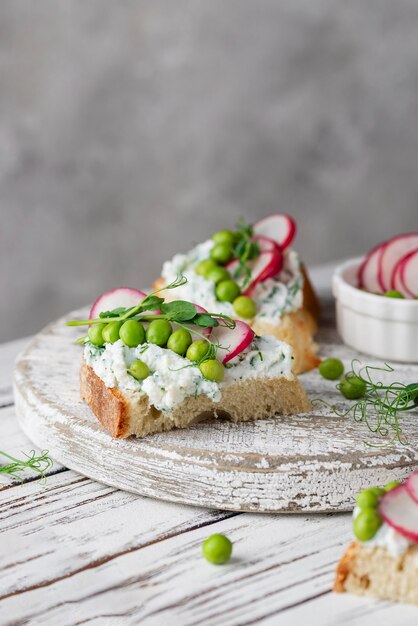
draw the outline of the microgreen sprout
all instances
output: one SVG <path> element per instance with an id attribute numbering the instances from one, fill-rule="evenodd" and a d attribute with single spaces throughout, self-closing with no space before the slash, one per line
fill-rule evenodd
<path id="1" fill-rule="evenodd" d="M 36 455 L 36 451 L 32 450 L 28 454 L 24 454 L 25 459 L 19 459 L 12 456 L 3 451 L 0 450 L 0 455 L 6 458 L 10 461 L 7 465 L 0 466 L 0 474 L 9 475 L 18 478 L 22 483 L 23 481 L 20 473 L 29 469 L 38 473 L 42 479 L 46 478 L 45 472 L 53 466 L 53 462 L 46 450 L 42 451 L 40 455 Z"/>
<path id="2" fill-rule="evenodd" d="M 418 409 L 418 383 L 405 384 L 397 381 L 387 384 L 376 379 L 377 373 L 390 374 L 396 370 L 385 362 L 383 366 L 362 365 L 356 358 L 351 364 L 351 370 L 346 376 L 347 380 L 355 379 L 363 385 L 364 394 L 345 410 L 340 410 L 321 399 L 316 400 L 332 409 L 337 416 L 342 417 L 351 416 L 355 422 L 364 423 L 371 432 L 383 438 L 390 438 L 384 444 L 365 442 L 368 446 L 379 447 L 387 445 L 396 440 L 403 444 L 407 443 L 402 431 L 400 420 L 402 413 Z M 342 381 L 337 385 L 337 389 L 341 389 Z"/>
<path id="3" fill-rule="evenodd" d="M 194 304 L 183 300 L 175 300 L 167 303 L 164 298 L 157 295 L 162 291 L 174 289 L 185 284 L 188 278 L 180 274 L 172 283 L 147 295 L 136 305 L 126 309 L 121 307 L 101 313 L 98 318 L 86 320 L 74 320 L 67 322 L 68 326 L 88 326 L 110 322 L 123 322 L 132 319 L 144 322 L 150 322 L 159 319 L 165 319 L 175 326 L 190 331 L 194 334 L 208 343 L 208 350 L 204 357 L 192 365 L 200 365 L 203 361 L 216 358 L 218 349 L 225 349 L 199 330 L 202 329 L 223 326 L 231 329 L 235 328 L 236 322 L 228 316 L 220 313 L 199 312 Z M 83 336 L 75 342 L 82 345 L 87 340 L 89 336 Z"/>

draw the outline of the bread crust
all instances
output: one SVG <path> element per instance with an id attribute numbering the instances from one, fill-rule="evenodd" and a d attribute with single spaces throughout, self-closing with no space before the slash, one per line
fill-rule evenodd
<path id="1" fill-rule="evenodd" d="M 114 438 L 123 438 L 135 435 L 139 437 L 176 428 L 182 428 L 208 417 L 226 417 L 235 422 L 267 418 L 277 413 L 288 414 L 307 412 L 312 408 L 301 383 L 296 379 L 290 380 L 284 378 L 264 379 L 251 378 L 245 381 L 235 382 L 223 387 L 221 401 L 217 403 L 205 395 L 187 398 L 169 413 L 160 412 L 150 404 L 146 395 L 135 392 L 121 393 L 118 389 L 108 388 L 89 365 L 83 360 L 81 369 L 80 382 L 81 397 L 90 407 L 107 432 Z"/>
<path id="2" fill-rule="evenodd" d="M 337 567 L 333 590 L 340 593 L 345 592 L 382 599 L 418 604 L 418 545 L 412 545 L 405 552 L 395 556 L 383 547 L 368 547 L 353 541 L 347 548 L 340 560 Z"/>
<path id="3" fill-rule="evenodd" d="M 295 311 L 283 314 L 276 324 L 272 324 L 256 319 L 248 322 L 257 335 L 271 335 L 282 341 L 290 344 L 293 348 L 294 358 L 293 370 L 295 374 L 301 374 L 314 368 L 321 362 L 317 354 L 318 347 L 314 340 L 314 336 L 318 328 L 317 322 L 320 314 L 320 305 L 308 275 L 305 267 L 301 266 L 304 278 L 303 297 L 303 303 L 301 308 Z M 165 280 L 161 277 L 153 283 L 153 289 L 163 289 L 165 285 Z M 168 298 L 172 297 L 167 293 Z"/>

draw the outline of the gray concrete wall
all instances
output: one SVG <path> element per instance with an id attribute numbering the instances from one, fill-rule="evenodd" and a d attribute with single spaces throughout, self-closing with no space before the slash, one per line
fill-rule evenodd
<path id="1" fill-rule="evenodd" d="M 162 260 L 243 216 L 251 220 L 278 210 L 293 213 L 299 221 L 298 244 L 308 262 L 315 263 L 358 253 L 394 233 L 418 228 L 418 2 L 411 0 L 120 0 L 1 0 L 0 9 L 0 279 L 2 287 L 0 341 L 32 333 L 53 318 L 88 301 L 107 288 L 124 284 L 143 287 L 158 275 Z"/>

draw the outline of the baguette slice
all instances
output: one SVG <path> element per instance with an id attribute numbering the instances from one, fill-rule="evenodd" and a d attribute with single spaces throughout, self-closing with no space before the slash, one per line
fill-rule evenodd
<path id="1" fill-rule="evenodd" d="M 318 327 L 317 321 L 319 317 L 320 309 L 319 302 L 306 270 L 303 266 L 302 273 L 304 278 L 303 295 L 303 305 L 299 310 L 289 313 L 284 313 L 282 317 L 277 319 L 277 324 L 270 324 L 256 318 L 247 322 L 257 335 L 271 335 L 292 346 L 294 358 L 293 369 L 294 374 L 300 374 L 315 368 L 320 363 L 320 359 L 317 355 L 318 346 L 313 339 Z M 153 283 L 153 289 L 163 289 L 165 284 L 164 280 L 161 276 Z M 168 300 L 175 299 L 175 293 L 168 290 L 160 294 Z"/>
<path id="2" fill-rule="evenodd" d="M 304 389 L 297 379 L 290 380 L 286 378 L 252 378 L 222 386 L 222 396 L 220 402 L 214 402 L 205 395 L 187 398 L 171 412 L 163 412 L 150 405 L 147 395 L 128 391 L 122 392 L 116 388 L 109 388 L 87 363 L 83 360 L 81 371 L 81 397 L 90 407 L 105 429 L 115 438 L 125 438 L 133 435 L 140 437 L 177 428 L 184 428 L 210 417 L 225 417 L 234 422 L 247 421 L 269 418 L 276 414 L 291 414 L 309 411 L 311 406 Z"/>
<path id="3" fill-rule="evenodd" d="M 394 556 L 387 550 L 381 547 L 368 548 L 354 541 L 347 548 L 338 565 L 334 585 L 334 592 L 347 592 L 358 595 L 368 596 L 384 600 L 398 601 L 407 603 L 418 604 L 418 545 L 412 545 L 404 553 Z"/>

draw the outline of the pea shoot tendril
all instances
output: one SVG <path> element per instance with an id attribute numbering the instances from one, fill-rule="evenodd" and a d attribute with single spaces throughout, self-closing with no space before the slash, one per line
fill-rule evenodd
<path id="1" fill-rule="evenodd" d="M 0 467 L 0 474 L 10 475 L 17 478 L 23 483 L 23 479 L 20 473 L 28 470 L 32 470 L 38 473 L 42 479 L 46 479 L 46 471 L 53 466 L 53 460 L 49 457 L 47 449 L 43 451 L 37 456 L 35 450 L 31 450 L 28 454 L 24 453 L 25 459 L 19 459 L 12 456 L 3 451 L 0 450 L 0 456 L 7 458 L 10 462 Z"/>
<path id="2" fill-rule="evenodd" d="M 386 363 L 382 366 L 361 365 L 359 359 L 354 359 L 351 364 L 351 370 L 347 375 L 359 378 L 365 386 L 365 393 L 345 410 L 340 410 L 321 399 L 313 400 L 332 409 L 337 416 L 344 417 L 351 416 L 358 423 L 364 423 L 372 433 L 388 440 L 383 443 L 373 443 L 365 441 L 365 444 L 371 447 L 384 447 L 396 441 L 405 445 L 407 441 L 400 424 L 400 418 L 404 412 L 418 410 L 418 383 L 405 384 L 398 381 L 386 384 L 376 379 L 376 375 L 380 372 L 384 374 L 390 374 L 395 371 L 393 367 Z M 337 389 L 341 388 L 339 382 Z"/>
<path id="3" fill-rule="evenodd" d="M 166 320 L 175 326 L 189 331 L 208 343 L 208 352 L 194 364 L 199 365 L 204 361 L 215 358 L 218 350 L 226 349 L 206 335 L 201 332 L 205 328 L 225 327 L 231 329 L 235 328 L 236 324 L 235 320 L 225 314 L 205 312 L 199 312 L 193 303 L 181 300 L 166 302 L 164 298 L 157 295 L 162 291 L 174 289 L 187 283 L 187 278 L 183 275 L 178 275 L 174 281 L 168 285 L 152 292 L 146 296 L 135 306 L 128 308 L 119 307 L 113 310 L 100 313 L 99 318 L 84 320 L 72 320 L 67 322 L 67 326 L 89 326 L 111 322 L 123 322 L 132 319 L 142 322 L 149 322 L 160 319 Z M 88 340 L 88 336 L 84 336 L 76 340 L 76 344 L 83 344 Z"/>

